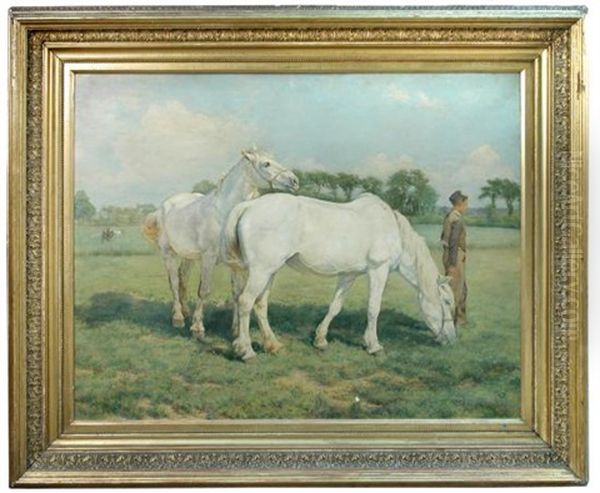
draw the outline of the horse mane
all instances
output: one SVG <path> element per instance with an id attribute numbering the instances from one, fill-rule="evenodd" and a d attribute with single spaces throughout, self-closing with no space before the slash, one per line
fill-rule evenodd
<path id="1" fill-rule="evenodd" d="M 433 281 L 437 280 L 438 271 L 426 242 L 424 238 L 417 233 L 411 225 L 407 218 L 397 211 L 394 212 L 399 231 L 403 249 L 408 255 L 410 259 L 410 264 L 404 266 L 414 272 L 417 281 L 418 287 L 421 292 L 427 292 L 427 288 L 433 288 Z"/>
<path id="2" fill-rule="evenodd" d="M 230 168 L 223 174 L 221 176 L 218 180 L 215 189 L 210 193 L 212 194 L 216 194 L 222 191 L 223 185 L 225 181 L 231 174 L 241 161 L 241 158 L 235 165 Z"/>

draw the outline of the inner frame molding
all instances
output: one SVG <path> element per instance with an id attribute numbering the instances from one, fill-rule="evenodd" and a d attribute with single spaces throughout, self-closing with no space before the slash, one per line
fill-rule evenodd
<path id="1" fill-rule="evenodd" d="M 583 70 L 583 11 L 561 11 L 555 16 L 520 19 L 515 9 L 500 17 L 449 17 L 377 16 L 372 12 L 315 9 L 298 18 L 283 9 L 267 15 L 266 11 L 191 9 L 102 8 L 84 12 L 76 9 L 15 9 L 11 11 L 10 218 L 10 353 L 11 485 L 251 484 L 380 483 L 403 484 L 580 484 L 586 482 L 586 316 L 587 154 L 585 74 Z M 73 267 L 72 263 L 73 87 L 75 73 L 161 72 L 453 72 L 501 71 L 521 73 L 523 110 L 521 259 L 525 267 L 521 282 L 521 418 L 512 420 L 255 420 L 247 421 L 102 423 L 73 421 Z"/>

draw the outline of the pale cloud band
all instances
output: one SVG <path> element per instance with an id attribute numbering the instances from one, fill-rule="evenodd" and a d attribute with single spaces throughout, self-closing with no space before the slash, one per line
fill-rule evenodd
<path id="1" fill-rule="evenodd" d="M 240 150 L 254 143 L 271 150 L 280 162 L 291 168 L 343 171 L 386 178 L 399 169 L 419 168 L 426 172 L 444 203 L 451 190 L 459 188 L 476 199 L 480 188 L 487 179 L 498 177 L 519 180 L 520 158 L 519 89 L 518 74 L 504 74 L 237 75 L 172 75 L 78 75 L 76 109 L 76 187 L 87 191 L 96 205 L 118 204 L 157 203 L 173 193 L 191 190 L 193 184 L 203 179 L 216 180 L 239 159 Z"/>

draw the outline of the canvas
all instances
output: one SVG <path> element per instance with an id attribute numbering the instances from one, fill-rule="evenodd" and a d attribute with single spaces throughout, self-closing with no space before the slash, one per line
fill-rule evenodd
<path id="1" fill-rule="evenodd" d="M 300 419 L 517 418 L 520 410 L 520 255 L 521 91 L 519 74 L 485 73 L 397 73 L 373 74 L 80 74 L 75 79 L 75 417 L 84 420 L 292 418 Z M 368 269 L 361 266 L 329 331 L 327 351 L 314 348 L 315 329 L 326 313 L 336 287 L 337 275 L 295 269 L 292 260 L 274 274 L 267 315 L 282 349 L 272 354 L 257 328 L 252 334 L 256 364 L 243 364 L 233 347 L 231 269 L 206 242 L 220 233 L 208 230 L 206 202 L 227 195 L 223 218 L 241 200 L 279 191 L 340 205 L 369 193 L 408 219 L 410 229 L 423 239 L 440 275 L 445 275 L 443 225 L 453 206 L 448 198 L 458 189 L 469 198 L 465 213 L 468 320 L 459 321 L 455 344 L 441 345 L 427 326 L 418 295 L 421 290 L 393 268 L 383 292 L 378 331 L 383 351 L 375 356 L 362 349 L 362 334 L 367 322 Z M 258 186 L 255 194 L 244 192 L 230 201 L 227 180 L 244 152 L 262 154 L 298 179 L 299 186 Z M 326 230 L 316 239 L 316 256 L 328 256 L 325 245 L 335 241 L 346 251 L 366 233 L 358 223 L 355 239 L 343 231 L 332 239 Z M 175 318 L 169 278 L 170 261 L 182 296 L 182 312 Z M 200 324 L 194 302 L 203 277 L 206 286 Z M 142 230 L 149 219 L 155 222 L 155 237 L 145 238 Z M 316 228 L 322 215 L 316 212 L 306 222 Z M 283 228 L 289 215 L 270 226 Z M 183 202 L 183 206 L 168 200 L 178 194 Z M 400 248 L 411 254 L 406 238 Z M 172 212 L 177 207 L 193 212 Z"/>

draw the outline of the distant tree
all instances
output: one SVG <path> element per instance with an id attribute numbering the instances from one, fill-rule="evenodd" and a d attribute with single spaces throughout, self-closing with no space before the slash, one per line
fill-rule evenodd
<path id="1" fill-rule="evenodd" d="M 207 194 L 214 190 L 215 189 L 217 185 L 213 182 L 209 180 L 204 179 L 193 186 L 192 192 L 197 193 Z"/>
<path id="2" fill-rule="evenodd" d="M 409 216 L 414 216 L 429 212 L 434 209 L 438 198 L 438 194 L 430 184 L 426 175 L 421 170 L 413 169 L 411 170 L 401 170 L 393 174 L 387 179 L 385 198 L 392 208 L 399 210 L 402 213 Z"/>
<path id="3" fill-rule="evenodd" d="M 383 195 L 383 182 L 378 178 L 369 176 L 361 179 L 360 184 L 361 188 L 366 192 L 372 193 L 379 196 Z"/>
<path id="4" fill-rule="evenodd" d="M 323 189 L 328 187 L 330 182 L 330 176 L 328 172 L 322 171 L 310 171 L 306 172 L 304 177 L 307 183 L 311 185 L 317 196 L 323 196 Z"/>
<path id="5" fill-rule="evenodd" d="M 341 172 L 336 174 L 336 179 L 337 185 L 343 192 L 347 201 L 350 201 L 352 197 L 352 194 L 357 187 L 361 184 L 361 180 L 357 175 L 348 173 Z"/>
<path id="6" fill-rule="evenodd" d="M 512 216 L 514 212 L 514 202 L 519 201 L 520 197 L 520 188 L 519 184 L 509 179 L 502 179 L 500 189 L 502 198 L 505 200 L 508 212 L 508 216 Z"/>
<path id="7" fill-rule="evenodd" d="M 337 175 L 325 172 L 321 172 L 323 173 L 322 178 L 325 183 L 325 188 L 328 189 L 328 194 L 330 198 L 334 200 L 338 200 L 338 179 Z"/>
<path id="8" fill-rule="evenodd" d="M 312 178 L 313 172 L 294 169 L 293 172 L 297 177 L 299 181 L 299 187 L 298 194 L 301 195 L 314 197 L 319 195 L 318 187 L 313 183 Z"/>
<path id="9" fill-rule="evenodd" d="M 436 205 L 439 198 L 439 195 L 435 189 L 429 184 L 429 180 L 427 178 L 427 182 L 422 188 L 420 194 L 420 210 L 419 214 L 428 213 L 436 210 Z"/>
<path id="10" fill-rule="evenodd" d="M 301 188 L 303 184 L 306 180 L 306 172 L 298 169 L 294 169 L 291 171 L 295 174 L 299 181 L 300 186 Z"/>
<path id="11" fill-rule="evenodd" d="M 76 192 L 74 200 L 74 212 L 76 220 L 89 220 L 93 218 L 96 212 L 96 210 L 88 196 L 86 192 L 82 190 Z"/>
<path id="12" fill-rule="evenodd" d="M 502 186 L 503 180 L 498 178 L 487 180 L 487 184 L 481 188 L 481 193 L 479 196 L 480 199 L 489 198 L 491 203 L 491 207 L 490 207 L 492 211 L 496 209 L 496 199 L 502 195 Z"/>
<path id="13" fill-rule="evenodd" d="M 141 215 L 145 216 L 150 213 L 155 211 L 156 207 L 152 204 L 146 203 L 148 204 L 137 204 L 135 208 L 137 212 Z"/>

